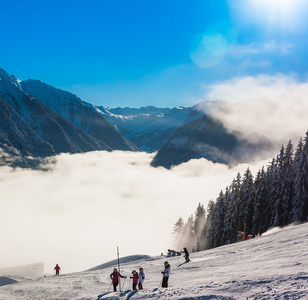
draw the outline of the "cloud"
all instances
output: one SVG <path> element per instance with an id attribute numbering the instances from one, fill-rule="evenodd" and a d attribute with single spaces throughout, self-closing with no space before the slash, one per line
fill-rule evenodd
<path id="1" fill-rule="evenodd" d="M 254 55 L 267 54 L 271 53 L 277 55 L 277 54 L 282 55 L 288 54 L 293 47 L 294 47 L 291 43 L 287 43 L 283 42 L 280 43 L 274 40 L 264 43 L 260 43 L 255 42 L 245 45 L 236 44 L 231 46 L 228 53 L 232 56 L 235 56 L 243 58 L 243 55 Z"/>
<path id="2" fill-rule="evenodd" d="M 122 152 L 106 152 L 102 151 L 71 155 L 65 154 L 54 157 L 54 162 L 47 166 L 50 171 L 38 171 L 0 167 L 0 197 L 1 201 L 0 220 L 2 243 L 0 268 L 22 265 L 41 261 L 45 261 L 45 272 L 53 272 L 54 265 L 58 263 L 64 272 L 78 271 L 93 267 L 116 257 L 116 247 L 120 246 L 120 256 L 139 254 L 159 255 L 171 247 L 173 242 L 171 234 L 174 224 L 179 217 L 186 218 L 194 212 L 199 202 L 207 206 L 208 200 L 217 198 L 219 191 L 229 185 L 238 171 L 244 172 L 248 165 L 241 165 L 231 170 L 226 165 L 215 164 L 204 159 L 194 160 L 176 167 L 170 171 L 163 168 L 153 168 L 149 166 L 154 154 Z M 254 166 L 256 171 L 262 166 Z"/>
<path id="3" fill-rule="evenodd" d="M 294 74 L 286 75 L 278 74 L 274 76 L 264 75 L 259 75 L 255 77 L 241 77 L 211 85 L 206 86 L 207 91 L 206 98 L 210 100 L 215 99 L 222 99 L 234 103 L 229 108 L 215 113 L 215 117 L 222 121 L 227 128 L 231 131 L 238 131 L 243 136 L 249 140 L 254 141 L 261 137 L 265 137 L 280 146 L 287 143 L 290 138 L 294 143 L 298 142 L 299 137 L 304 135 L 308 127 L 307 123 L 308 105 L 307 97 L 308 91 L 308 83 L 302 83 L 298 82 Z"/>

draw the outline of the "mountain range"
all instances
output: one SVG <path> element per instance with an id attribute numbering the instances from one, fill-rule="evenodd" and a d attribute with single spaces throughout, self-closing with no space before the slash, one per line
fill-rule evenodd
<path id="1" fill-rule="evenodd" d="M 0 68 L 0 165 L 8 165 L 26 167 L 37 167 L 44 158 L 61 153 L 80 153 L 90 151 L 114 151 L 112 150 L 158 152 L 154 158 L 151 165 L 155 167 L 162 166 L 168 168 L 188 161 L 193 158 L 205 158 L 214 162 L 229 164 L 248 161 L 261 150 L 268 149 L 272 145 L 267 141 L 253 144 L 242 138 L 235 132 L 229 132 L 220 121 L 211 116 L 212 112 L 225 108 L 228 104 L 223 101 L 208 101 L 199 103 L 192 107 L 159 108 L 152 106 L 137 108 L 107 108 L 85 102 L 72 93 L 53 87 L 41 81 L 32 79 L 21 81 Z"/>
<path id="2" fill-rule="evenodd" d="M 183 107 L 183 106 L 172 108 L 159 108 L 152 106 L 142 107 L 138 109 L 126 107 L 127 108 L 105 108 L 101 106 L 97 107 L 98 110 L 124 137 L 136 145 L 140 149 L 143 151 L 150 152 L 158 151 L 167 140 L 171 133 L 176 129 L 185 124 L 211 112 L 226 106 L 225 101 L 213 101 L 211 102 L 203 102 L 191 107 Z"/>
<path id="3" fill-rule="evenodd" d="M 138 151 L 137 147 L 128 141 L 115 130 L 113 126 L 106 121 L 103 117 L 94 110 L 83 104 L 81 100 L 74 95 L 48 86 L 42 83 L 35 86 L 47 88 L 48 93 L 44 94 L 43 88 L 32 92 L 40 96 L 40 101 L 29 93 L 33 85 L 33 81 L 23 83 L 14 76 L 11 76 L 2 69 L 0 69 L 0 99 L 1 111 L 0 134 L 0 146 L 5 154 L 1 155 L 0 164 L 7 164 L 7 157 L 14 153 L 23 166 L 27 166 L 33 160 L 29 156 L 35 158 L 42 158 L 61 153 L 76 153 L 99 150 L 113 151 L 111 150 Z"/>

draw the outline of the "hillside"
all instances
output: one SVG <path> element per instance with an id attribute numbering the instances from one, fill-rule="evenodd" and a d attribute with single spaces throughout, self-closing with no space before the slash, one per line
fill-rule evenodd
<path id="1" fill-rule="evenodd" d="M 57 277 L 50 275 L 33 278 L 23 278 L 15 276 L 8 276 L 0 278 L 0 300 L 25 299 L 80 299 L 97 299 L 180 299 L 184 300 L 219 299 L 308 299 L 308 252 L 308 223 L 301 225 L 287 227 L 283 229 L 275 228 L 265 233 L 261 237 L 209 250 L 191 254 L 191 262 L 185 265 L 183 257 L 172 257 L 159 256 L 155 257 L 141 256 L 122 258 L 121 273 L 126 276 L 130 276 L 131 270 L 137 269 L 142 266 L 146 275 L 143 291 L 132 291 L 129 279 L 123 280 L 122 293 L 107 292 L 110 286 L 109 274 L 116 265 L 116 261 L 98 266 L 95 270 L 61 275 Z M 171 266 L 171 272 L 168 289 L 160 288 L 161 276 L 160 271 L 166 258 Z M 13 280 L 20 281 L 14 284 Z"/>
<path id="2" fill-rule="evenodd" d="M 270 142 L 265 139 L 261 142 L 253 143 L 241 137 L 235 132 L 229 132 L 220 121 L 216 120 L 210 115 L 205 115 L 197 119 L 187 123 L 178 128 L 169 136 L 167 141 L 162 146 L 152 161 L 151 165 L 155 167 L 162 166 L 169 169 L 173 166 L 189 161 L 191 159 L 205 158 L 210 161 L 222 163 L 230 165 L 252 161 L 255 156 L 261 155 L 264 151 L 268 151 L 272 146 Z"/>

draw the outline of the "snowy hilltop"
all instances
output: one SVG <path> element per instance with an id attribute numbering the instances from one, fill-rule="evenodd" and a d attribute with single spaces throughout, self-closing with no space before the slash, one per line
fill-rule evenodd
<path id="1" fill-rule="evenodd" d="M 24 278 L 16 276 L 6 276 L 0 277 L 0 300 L 25 299 L 57 299 L 95 300 L 104 299 L 180 299 L 184 300 L 219 299 L 308 299 L 308 223 L 296 226 L 290 226 L 283 229 L 277 228 L 271 229 L 260 237 L 241 242 L 191 254 L 191 262 L 184 264 L 184 258 L 179 256 L 173 257 L 160 256 L 156 257 L 143 256 L 139 255 L 122 259 L 120 273 L 128 278 L 121 280 L 121 291 L 113 292 L 111 285 L 110 274 L 117 265 L 117 260 L 102 265 L 87 271 L 62 275 L 60 270 L 60 276 L 49 275 L 32 278 Z M 144 270 L 145 276 L 144 289 L 132 291 L 131 270 L 138 270 L 141 266 Z M 171 271 L 168 288 L 162 288 L 161 284 L 163 265 L 167 259 L 171 267 Z"/>

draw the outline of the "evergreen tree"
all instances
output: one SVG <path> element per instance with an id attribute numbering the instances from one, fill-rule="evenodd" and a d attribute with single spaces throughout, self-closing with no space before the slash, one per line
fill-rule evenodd
<path id="1" fill-rule="evenodd" d="M 204 206 L 200 203 L 199 203 L 195 213 L 194 226 L 194 233 L 197 235 L 199 235 L 199 232 L 200 234 L 204 226 L 205 222 L 205 210 Z"/>
<path id="2" fill-rule="evenodd" d="M 180 240 L 181 242 L 183 232 L 184 224 L 184 220 L 180 217 L 174 225 L 173 233 L 174 237 L 174 243 L 176 248 L 180 247 L 179 246 Z"/>
<path id="3" fill-rule="evenodd" d="M 195 244 L 194 243 L 194 224 L 193 215 L 190 215 L 188 218 L 186 223 L 184 224 L 183 229 L 182 237 L 181 241 L 178 246 L 181 248 L 185 247 L 190 250 L 191 250 L 191 245 Z"/>
<path id="4" fill-rule="evenodd" d="M 274 226 L 275 210 L 275 204 L 277 196 L 277 192 L 278 174 L 278 167 L 277 160 L 273 159 L 271 163 L 271 164 L 267 169 L 266 178 L 268 185 L 268 200 L 266 204 L 265 213 L 265 227 L 268 228 Z"/>
<path id="5" fill-rule="evenodd" d="M 267 230 L 267 223 L 265 219 L 266 213 L 265 209 L 266 205 L 266 202 L 268 198 L 268 191 L 265 172 L 263 166 L 261 170 L 257 174 L 257 176 L 255 182 L 255 196 L 254 207 L 253 220 L 252 235 L 261 234 Z"/>
<path id="6" fill-rule="evenodd" d="M 195 213 L 194 226 L 194 234 L 196 241 L 197 245 L 196 247 L 196 251 L 199 251 L 205 247 L 206 243 L 205 241 L 203 242 L 200 241 L 202 240 L 201 238 L 203 234 L 203 230 L 205 225 L 205 218 L 206 220 L 205 214 L 205 210 L 204 206 L 200 203 L 199 203 Z"/>
<path id="7" fill-rule="evenodd" d="M 239 205 L 241 197 L 241 178 L 240 173 L 238 173 L 237 178 L 233 180 L 233 181 L 229 189 L 229 194 L 227 206 L 227 210 L 225 215 L 224 226 L 224 230 L 225 234 L 224 236 L 226 243 L 231 243 L 236 242 L 237 238 L 237 234 L 244 224 L 240 218 L 239 211 Z"/>
<path id="8" fill-rule="evenodd" d="M 243 215 L 242 223 L 246 224 L 246 230 L 247 234 L 252 232 L 253 222 L 254 203 L 255 197 L 255 191 L 253 177 L 249 169 L 249 167 L 244 174 L 241 186 L 241 198 L 242 196 L 240 207 L 242 217 Z"/>
<path id="9" fill-rule="evenodd" d="M 308 207 L 308 130 L 306 136 L 304 140 L 304 146 L 300 141 L 298 145 L 295 157 L 295 191 L 293 200 L 292 205 L 292 221 L 306 221 L 308 217 L 308 211 L 307 213 Z"/>
<path id="10" fill-rule="evenodd" d="M 221 191 L 219 196 L 216 201 L 214 210 L 214 214 L 212 222 L 210 239 L 212 247 L 216 247 L 221 245 L 221 242 L 224 229 L 224 223 L 226 207 L 225 206 L 225 200 L 223 192 Z"/>
<path id="11" fill-rule="evenodd" d="M 283 187 L 284 183 L 282 182 L 283 178 L 281 177 L 283 177 L 282 173 L 284 168 L 284 155 L 285 155 L 284 151 L 284 146 L 282 145 L 279 156 L 277 157 L 277 161 L 278 179 L 275 186 L 276 194 L 274 208 L 275 206 L 274 218 L 273 225 L 276 226 L 281 226 L 282 224 L 282 207 Z"/>
<path id="12" fill-rule="evenodd" d="M 180 217 L 174 225 L 173 233 L 176 234 L 182 234 L 183 229 L 184 225 L 184 220 Z"/>
<path id="13" fill-rule="evenodd" d="M 284 226 L 290 223 L 291 219 L 290 215 L 291 208 L 291 204 L 293 199 L 294 193 L 294 176 L 295 178 L 294 170 L 294 160 L 293 145 L 291 141 L 292 140 L 290 140 L 286 148 L 283 165 L 283 168 L 280 173 L 280 177 L 282 189 L 281 193 L 282 195 L 282 216 L 281 214 L 282 225 Z"/>
<path id="14" fill-rule="evenodd" d="M 224 194 L 224 200 L 223 204 L 224 208 L 223 207 L 224 213 L 223 225 L 221 237 L 221 243 L 219 244 L 223 245 L 227 243 L 228 236 L 227 235 L 225 223 L 227 210 L 229 205 L 230 199 L 229 187 L 226 187 L 226 190 Z"/>
<path id="15" fill-rule="evenodd" d="M 213 200 L 211 200 L 208 202 L 208 206 L 207 208 L 205 224 L 200 238 L 201 242 L 200 248 L 203 250 L 211 247 L 209 239 L 210 239 L 211 221 L 212 223 L 213 217 L 215 204 Z"/>

